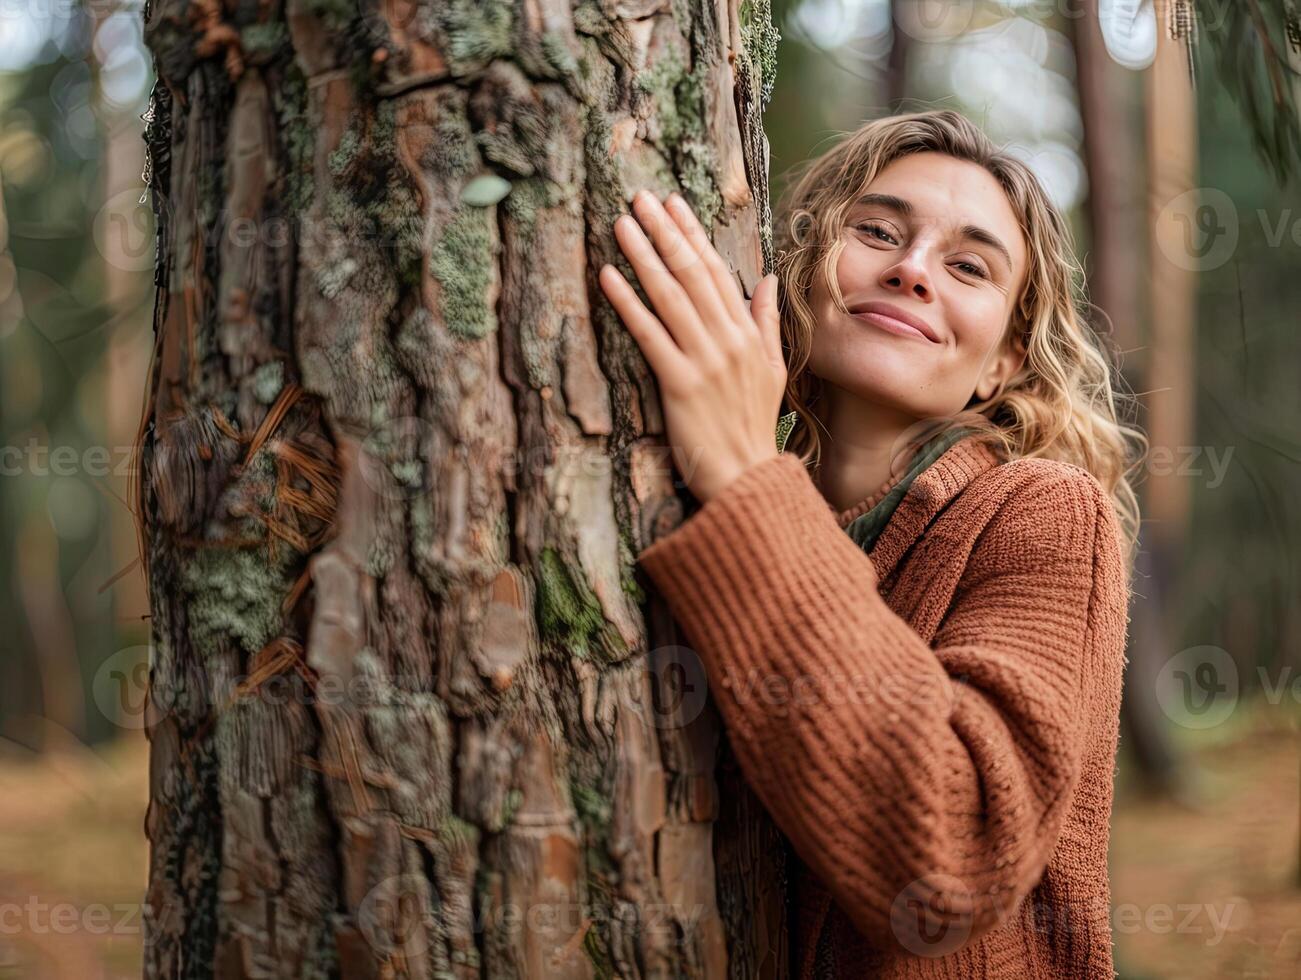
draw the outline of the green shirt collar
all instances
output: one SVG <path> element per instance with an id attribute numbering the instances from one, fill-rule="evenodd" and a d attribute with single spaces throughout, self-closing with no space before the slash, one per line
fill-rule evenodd
<path id="1" fill-rule="evenodd" d="M 914 456 L 905 474 L 876 505 L 849 523 L 844 530 L 864 551 L 870 551 L 915 478 L 970 431 L 962 427 L 954 427 L 942 433 L 923 445 Z"/>

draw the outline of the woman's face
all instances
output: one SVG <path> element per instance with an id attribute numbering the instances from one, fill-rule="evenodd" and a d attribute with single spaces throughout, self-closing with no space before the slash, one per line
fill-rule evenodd
<path id="1" fill-rule="evenodd" d="M 935 152 L 920 152 L 892 161 L 870 184 L 864 197 L 849 208 L 842 234 L 846 244 L 836 263 L 836 277 L 848 314 L 839 311 L 818 276 L 809 297 L 817 320 L 809 366 L 815 375 L 849 395 L 917 419 L 951 415 L 965 408 L 973 398 L 986 399 L 1019 368 L 1024 353 L 1003 341 L 1026 274 L 1027 252 L 1015 213 L 996 179 L 979 165 Z"/>

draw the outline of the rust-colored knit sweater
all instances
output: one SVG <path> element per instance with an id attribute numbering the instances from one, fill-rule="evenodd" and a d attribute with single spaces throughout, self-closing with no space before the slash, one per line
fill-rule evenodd
<path id="1" fill-rule="evenodd" d="M 756 464 L 638 557 L 706 667 L 709 684 L 746 777 L 794 848 L 792 971 L 795 977 L 969 978 L 1113 978 L 1107 856 L 1129 590 L 1118 523 L 1106 493 L 1086 469 L 1045 459 L 1003 460 L 977 437 L 966 437 L 919 474 L 867 554 L 843 530 L 863 505 L 838 513 L 824 500 L 801 461 L 790 453 Z"/>

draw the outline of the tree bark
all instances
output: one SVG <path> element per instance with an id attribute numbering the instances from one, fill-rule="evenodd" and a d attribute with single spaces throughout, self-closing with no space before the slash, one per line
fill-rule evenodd
<path id="1" fill-rule="evenodd" d="M 1197 106 L 1190 81 L 1190 53 L 1186 36 L 1174 37 L 1167 29 L 1172 0 L 1157 4 L 1158 29 L 1155 59 L 1144 75 L 1149 248 L 1149 299 L 1150 323 L 1142 365 L 1143 414 L 1140 420 L 1153 451 L 1174 452 L 1195 442 L 1197 319 L 1196 255 L 1186 243 L 1186 205 L 1170 207 L 1197 187 Z M 1178 473 L 1158 470 L 1150 470 L 1140 489 L 1143 520 L 1138 564 L 1143 583 L 1143 602 L 1137 603 L 1125 694 L 1133 702 L 1124 720 L 1149 789 L 1177 797 L 1185 794 L 1187 775 L 1169 738 L 1162 738 L 1156 679 L 1162 664 L 1178 650 L 1178 632 L 1171 609 L 1177 572 L 1187 561 L 1192 498 L 1189 479 Z"/>
<path id="2" fill-rule="evenodd" d="M 1087 278 L 1092 306 L 1103 315 L 1094 324 L 1123 353 L 1123 373 L 1139 389 L 1152 368 L 1142 341 L 1144 313 L 1142 272 L 1150 263 L 1143 244 L 1146 185 L 1143 180 L 1143 159 L 1131 113 L 1132 73 L 1114 63 L 1107 51 L 1098 18 L 1098 0 L 1084 0 L 1079 17 L 1071 21 L 1081 116 L 1084 123 L 1084 151 L 1089 189 L 1087 205 L 1089 236 Z M 1148 788 L 1172 789 L 1177 782 L 1177 761 L 1165 716 L 1156 695 L 1156 678 L 1169 647 L 1163 613 L 1165 606 L 1151 590 L 1168 591 L 1171 569 L 1153 566 L 1154 554 L 1146 549 L 1149 527 L 1145 527 L 1137 562 L 1139 578 L 1146 583 L 1142 597 L 1133 599 L 1121 715 L 1125 743 Z"/>
<path id="3" fill-rule="evenodd" d="M 209 0 L 152 0 L 144 19 L 159 78 L 145 130 L 158 235 L 154 355 L 142 433 L 140 498 L 151 601 L 149 874 L 146 974 L 171 977 L 785 976 L 784 843 L 733 765 L 697 659 L 678 643 L 665 608 L 635 572 L 635 554 L 684 518 L 686 501 L 673 479 L 652 372 L 594 284 L 600 264 L 617 259 L 610 226 L 637 188 L 684 191 L 748 292 L 770 264 L 766 142 L 761 123 L 776 45 L 766 0 L 454 0 L 382 3 L 303 0 L 231 8 Z"/>

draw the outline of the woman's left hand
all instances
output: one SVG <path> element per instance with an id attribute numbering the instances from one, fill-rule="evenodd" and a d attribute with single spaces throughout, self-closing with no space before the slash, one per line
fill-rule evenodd
<path id="1" fill-rule="evenodd" d="M 632 334 L 657 377 L 674 460 L 692 494 L 704 503 L 754 465 L 777 455 L 775 428 L 788 373 L 781 349 L 776 276 L 764 277 L 747 306 L 739 285 L 686 202 L 675 193 L 663 204 L 651 193 L 641 190 L 632 201 L 637 221 L 625 214 L 614 223 L 616 238 L 656 310 L 649 311 L 623 275 L 610 265 L 603 266 L 599 277 L 603 291 Z"/>

